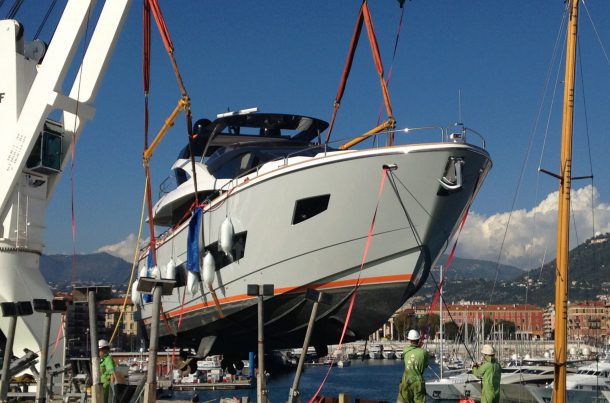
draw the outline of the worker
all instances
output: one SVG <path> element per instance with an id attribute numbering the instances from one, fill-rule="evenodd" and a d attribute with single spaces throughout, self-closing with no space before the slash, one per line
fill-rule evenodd
<path id="1" fill-rule="evenodd" d="M 397 402 L 412 403 L 424 403 L 426 399 L 425 381 L 423 376 L 424 372 L 428 365 L 428 355 L 427 351 L 419 346 L 420 342 L 420 334 L 417 330 L 413 329 L 408 332 L 407 338 L 410 344 L 403 350 L 403 355 L 405 367 L 401 382 L 400 382 Z"/>
<path id="2" fill-rule="evenodd" d="M 100 378 L 103 387 L 104 395 L 104 402 L 108 403 L 109 397 L 110 385 L 113 380 L 115 372 L 115 364 L 113 359 L 109 353 L 110 351 L 110 346 L 108 342 L 101 338 L 98 342 L 98 346 L 100 361 Z"/>
<path id="3" fill-rule="evenodd" d="M 501 365 L 495 360 L 495 351 L 492 345 L 487 344 L 482 347 L 481 353 L 483 354 L 484 361 L 481 365 L 475 364 L 472 371 L 474 376 L 482 380 L 481 403 L 500 403 L 500 397 Z"/>

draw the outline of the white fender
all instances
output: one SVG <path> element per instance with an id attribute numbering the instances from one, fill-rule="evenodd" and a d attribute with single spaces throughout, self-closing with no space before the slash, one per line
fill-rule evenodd
<path id="1" fill-rule="evenodd" d="M 147 267 L 142 267 L 139 272 L 139 276 L 138 278 L 144 277 L 148 277 L 148 271 Z"/>
<path id="2" fill-rule="evenodd" d="M 220 228 L 219 241 L 220 248 L 231 261 L 234 259 L 231 253 L 234 243 L 234 229 L 230 217 L 226 217 L 222 223 Z"/>
<path id="3" fill-rule="evenodd" d="M 161 274 L 159 269 L 158 266 L 154 266 L 150 269 L 150 273 L 149 277 L 156 278 L 154 279 L 159 279 L 161 278 Z"/>
<path id="4" fill-rule="evenodd" d="M 205 255 L 203 261 L 203 281 L 210 289 L 213 287 L 213 283 L 215 276 L 215 263 L 213 255 L 208 251 Z"/>
<path id="5" fill-rule="evenodd" d="M 135 280 L 132 285 L 131 294 L 132 303 L 136 305 L 136 306 L 141 305 L 141 296 L 139 291 L 137 290 L 139 281 Z"/>
<path id="6" fill-rule="evenodd" d="M 187 278 L 187 289 L 190 293 L 193 296 L 197 294 L 199 290 L 199 278 L 197 274 L 190 271 L 188 271 Z"/>
<path id="7" fill-rule="evenodd" d="M 165 273 L 165 278 L 172 280 L 175 280 L 176 276 L 176 266 L 175 262 L 172 257 L 168 263 L 167 262 Z"/>

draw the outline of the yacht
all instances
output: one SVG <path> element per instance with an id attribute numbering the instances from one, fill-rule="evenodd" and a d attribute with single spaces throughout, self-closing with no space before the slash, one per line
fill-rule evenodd
<path id="1" fill-rule="evenodd" d="M 596 362 L 578 368 L 576 373 L 568 373 L 566 377 L 566 391 L 567 401 L 574 402 L 610 402 L 610 362 Z M 527 387 L 528 391 L 535 397 L 535 401 L 542 403 L 552 401 L 553 383 L 551 382 L 546 388 L 539 388 Z"/>
<path id="2" fill-rule="evenodd" d="M 404 355 L 404 350 L 402 348 L 398 347 L 396 347 L 394 351 L 395 355 L 396 358 L 402 360 Z"/>
<path id="3" fill-rule="evenodd" d="M 554 374 L 554 366 L 524 365 L 522 366 L 509 366 L 502 369 L 500 392 L 502 402 L 536 402 L 538 401 L 531 389 L 544 389 L 553 382 Z M 471 370 L 457 375 L 433 381 L 426 382 L 428 396 L 434 400 L 457 400 L 465 398 L 470 398 L 476 400 L 480 399 L 481 395 L 481 381 L 472 375 Z"/>
<path id="4" fill-rule="evenodd" d="M 357 358 L 357 352 L 355 347 L 353 346 L 348 346 L 345 351 L 345 355 L 347 359 L 353 359 Z"/>
<path id="5" fill-rule="evenodd" d="M 382 353 L 382 346 L 378 345 L 372 345 L 369 350 L 369 355 L 370 359 L 379 359 L 383 358 Z"/>
<path id="6" fill-rule="evenodd" d="M 395 350 L 392 346 L 388 344 L 389 345 L 383 345 L 382 350 L 382 355 L 384 359 L 392 359 L 396 358 L 395 354 Z"/>
<path id="7" fill-rule="evenodd" d="M 443 128 L 433 142 L 399 145 L 413 129 L 393 130 L 396 144 L 353 149 L 354 142 L 326 143 L 321 136 L 329 124 L 319 119 L 297 115 L 242 111 L 220 115 L 214 122 L 203 119 L 194 124 L 194 140 L 182 150 L 172 167 L 174 186 L 163 183 L 161 196 L 154 208 L 153 224 L 167 229 L 156 241 L 154 255 L 146 247 L 139 258 L 140 277 L 156 276 L 176 281 L 173 294 L 162 297 L 164 325 L 159 327 L 160 343 L 173 343 L 176 336 L 183 347 L 194 347 L 199 355 L 254 352 L 257 338 L 257 297 L 247 294 L 248 285 L 273 284 L 272 295 L 265 298 L 265 346 L 270 349 L 291 348 L 302 344 L 313 303 L 304 297 L 309 287 L 327 293 L 330 304 L 319 304 L 311 345 L 324 352 L 345 333 L 344 342 L 363 339 L 377 329 L 423 285 L 432 266 L 458 228 L 492 164 L 479 137 L 474 145 L 465 141 L 473 132 L 460 125 L 454 134 Z M 145 326 L 150 327 L 152 311 L 151 298 L 135 293 Z M 358 290 L 349 323 L 345 323 L 351 297 Z"/>

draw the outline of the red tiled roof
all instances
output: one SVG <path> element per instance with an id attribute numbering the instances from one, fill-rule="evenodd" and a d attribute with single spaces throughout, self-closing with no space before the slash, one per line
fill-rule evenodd
<path id="1" fill-rule="evenodd" d="M 100 302 L 101 305 L 123 305 L 125 299 L 122 297 L 120 298 L 113 298 L 101 301 Z M 133 305 L 133 303 L 129 297 L 127 299 L 127 305 Z"/>

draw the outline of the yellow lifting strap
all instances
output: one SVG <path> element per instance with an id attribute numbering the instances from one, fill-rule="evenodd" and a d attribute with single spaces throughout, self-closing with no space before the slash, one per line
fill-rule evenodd
<path id="1" fill-rule="evenodd" d="M 348 149 L 372 136 L 380 133 L 386 130 L 393 130 L 395 126 L 395 121 L 393 118 L 389 118 L 389 119 L 378 126 L 374 128 L 360 136 L 349 141 L 343 144 L 338 147 L 340 150 L 344 150 Z"/>
<path id="2" fill-rule="evenodd" d="M 179 100 L 177 105 L 171 113 L 148 148 L 144 152 L 143 158 L 145 164 L 147 164 L 155 150 L 158 145 L 165 135 L 169 129 L 174 123 L 180 111 L 187 111 L 190 107 L 190 101 L 188 97 L 184 97 Z"/>

